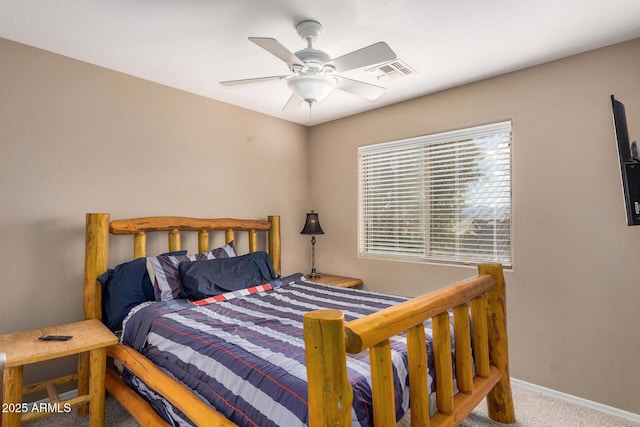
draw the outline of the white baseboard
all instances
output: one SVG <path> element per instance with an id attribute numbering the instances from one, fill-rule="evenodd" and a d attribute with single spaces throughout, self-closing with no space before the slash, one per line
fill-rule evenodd
<path id="1" fill-rule="evenodd" d="M 513 378 L 511 378 L 511 382 L 515 385 L 541 393 L 562 400 L 580 405 L 612 415 L 627 419 L 634 422 L 640 423 L 640 415 L 602 404 L 582 398 L 537 385 Z"/>

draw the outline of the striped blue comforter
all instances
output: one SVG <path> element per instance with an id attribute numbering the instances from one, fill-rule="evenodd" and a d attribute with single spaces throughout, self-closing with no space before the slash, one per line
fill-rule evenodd
<path id="1" fill-rule="evenodd" d="M 347 321 L 358 318 L 405 300 L 401 297 L 329 286 L 298 280 L 278 288 L 222 302 L 198 306 L 181 299 L 154 303 L 138 310 L 126 322 L 122 342 L 134 348 L 187 386 L 231 421 L 241 426 L 302 426 L 308 424 L 307 385 L 302 317 L 308 311 L 325 308 L 342 310 Z M 368 352 L 348 356 L 348 373 L 354 392 L 352 415 L 354 425 L 373 426 Z M 395 377 L 397 419 L 401 418 L 408 407 L 408 390 L 406 344 L 403 337 L 397 337 L 391 342 Z M 124 379 L 149 400 L 156 410 L 174 425 L 189 425 L 180 412 L 150 390 L 138 379 L 129 374 Z"/>

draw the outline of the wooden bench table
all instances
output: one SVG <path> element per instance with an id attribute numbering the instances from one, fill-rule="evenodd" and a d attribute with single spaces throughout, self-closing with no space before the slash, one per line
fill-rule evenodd
<path id="1" fill-rule="evenodd" d="M 97 319 L 92 319 L 79 322 L 33 330 L 2 335 L 0 337 L 0 353 L 4 353 L 3 390 L 3 400 L 1 420 L 1 427 L 19 426 L 22 421 L 26 421 L 47 413 L 69 409 L 75 406 L 89 404 L 89 425 L 93 427 L 104 426 L 104 413 L 106 358 L 106 348 L 118 342 L 118 338 Z M 61 401 L 51 383 L 45 385 L 49 395 L 50 404 L 40 410 L 33 411 L 33 404 L 23 403 L 23 375 L 24 365 L 40 362 L 85 352 L 89 353 L 89 394 Z M 69 341 L 45 341 L 37 339 L 43 335 L 72 335 Z"/>

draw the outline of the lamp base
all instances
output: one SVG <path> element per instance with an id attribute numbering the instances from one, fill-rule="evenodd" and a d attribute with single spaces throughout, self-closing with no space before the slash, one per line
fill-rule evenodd
<path id="1" fill-rule="evenodd" d="M 314 279 L 320 278 L 322 276 L 314 271 L 306 275 L 307 278 Z"/>

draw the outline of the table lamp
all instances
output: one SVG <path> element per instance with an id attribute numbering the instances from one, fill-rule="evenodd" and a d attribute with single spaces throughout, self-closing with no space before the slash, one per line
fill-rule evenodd
<path id="1" fill-rule="evenodd" d="M 311 273 L 307 276 L 310 278 L 318 278 L 321 276 L 316 272 L 315 265 L 315 244 L 316 240 L 315 235 L 324 234 L 319 222 L 318 214 L 311 210 L 311 212 L 306 214 L 306 221 L 304 226 L 300 234 L 307 235 L 311 235 L 312 253 L 312 266 Z"/>

